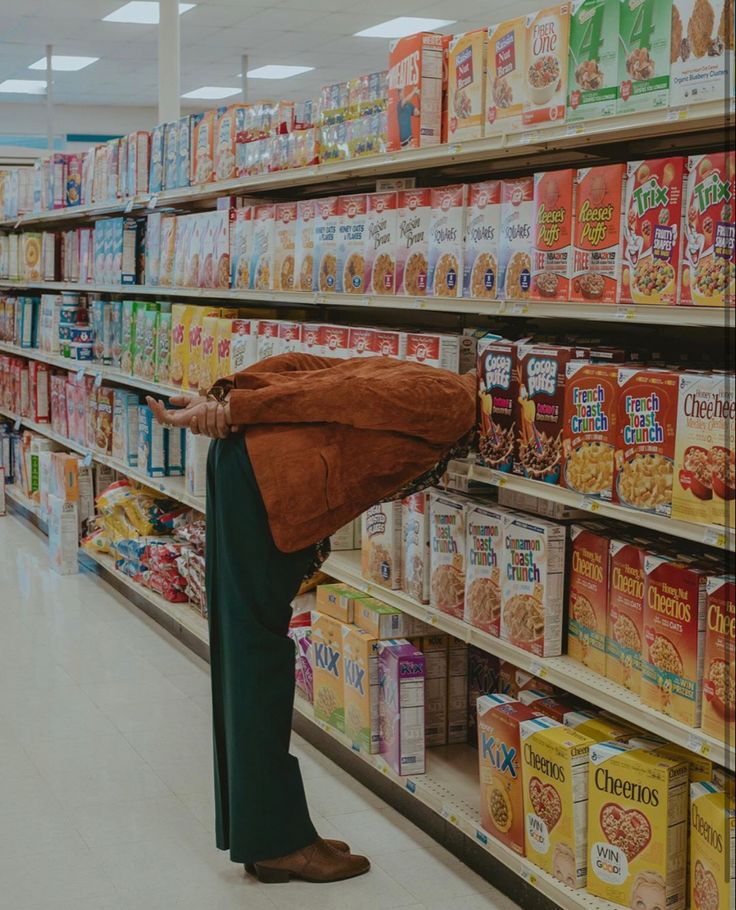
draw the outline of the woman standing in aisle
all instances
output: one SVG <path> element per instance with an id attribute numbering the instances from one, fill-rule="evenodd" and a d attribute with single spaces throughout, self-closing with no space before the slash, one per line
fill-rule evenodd
<path id="1" fill-rule="evenodd" d="M 293 643 L 288 637 L 292 601 L 304 577 L 310 575 L 326 556 L 329 536 L 378 501 L 429 485 L 440 477 L 448 460 L 469 446 L 476 420 L 475 375 L 460 376 L 437 368 L 383 358 L 339 360 L 294 353 L 269 358 L 215 385 L 206 398 L 172 398 L 179 411 L 167 410 L 162 402 L 147 399 L 160 423 L 213 437 L 208 460 L 206 569 L 212 679 L 217 846 L 265 882 L 283 882 L 293 877 L 316 882 L 337 881 L 363 874 L 371 868 L 366 858 L 352 855 L 345 843 L 321 840 L 311 821 L 297 759 L 289 751 L 295 684 Z"/>

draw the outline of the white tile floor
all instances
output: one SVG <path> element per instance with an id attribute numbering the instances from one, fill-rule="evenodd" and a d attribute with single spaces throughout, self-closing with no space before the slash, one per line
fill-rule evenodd
<path id="1" fill-rule="evenodd" d="M 13 516 L 0 517 L 0 875 L 2 906 L 19 910 L 226 910 L 344 910 L 513 910 L 516 906 L 307 743 L 295 737 L 294 752 L 300 758 L 314 820 L 322 835 L 348 839 L 354 850 L 367 853 L 374 863 L 370 874 L 351 882 L 322 886 L 293 883 L 269 887 L 255 882 L 214 847 L 208 668 L 102 582 L 86 574 L 61 579 L 47 570 L 46 540 Z"/>

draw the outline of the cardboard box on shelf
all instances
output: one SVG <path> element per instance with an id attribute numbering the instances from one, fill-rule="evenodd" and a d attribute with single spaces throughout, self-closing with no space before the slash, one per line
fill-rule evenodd
<path id="1" fill-rule="evenodd" d="M 316 718 L 333 727 L 340 733 L 345 733 L 345 710 L 343 640 L 343 623 L 313 610 L 312 615 L 312 643 L 314 659 L 314 710 Z"/>
<path id="2" fill-rule="evenodd" d="M 314 252 L 315 236 L 314 232 L 317 212 L 315 200 L 299 200 L 297 204 L 297 219 L 295 233 L 295 242 L 294 289 L 302 291 L 312 291 L 314 278 Z"/>
<path id="3" fill-rule="evenodd" d="M 615 115 L 618 92 L 618 29 L 620 0 L 573 0 L 571 7 L 568 74 L 567 121 L 572 123 L 608 117 Z"/>
<path id="4" fill-rule="evenodd" d="M 438 34 L 422 32 L 390 42 L 389 50 L 388 91 L 388 151 L 397 151 L 404 148 L 428 147 L 439 144 L 442 130 L 443 36 Z"/>
<path id="5" fill-rule="evenodd" d="M 354 620 L 354 614 L 356 601 L 361 599 L 362 595 L 354 589 L 340 583 L 318 585 L 316 597 L 316 609 L 322 614 L 333 618 L 345 623 L 352 624 Z"/>
<path id="6" fill-rule="evenodd" d="M 486 118 L 486 104 L 487 74 L 486 69 L 488 36 L 487 29 L 483 28 L 453 36 L 449 43 L 447 97 L 447 141 L 452 142 L 483 137 Z"/>
<path id="7" fill-rule="evenodd" d="M 343 625 L 342 655 L 343 659 L 345 732 L 355 748 L 368 754 L 377 754 L 380 750 L 379 676 L 378 669 L 378 641 L 364 630 L 351 625 Z"/>
<path id="8" fill-rule="evenodd" d="M 401 501 L 378 504 L 368 509 L 362 516 L 362 575 L 365 579 L 392 589 L 399 589 L 401 578 L 401 552 L 402 548 L 401 525 Z"/>
<path id="9" fill-rule="evenodd" d="M 197 185 L 207 183 L 215 179 L 214 168 L 214 154 L 215 110 L 211 109 L 204 112 L 192 115 L 191 162 L 191 168 L 190 181 L 192 185 Z"/>
<path id="10" fill-rule="evenodd" d="M 496 179 L 468 185 L 468 190 L 464 258 L 464 296 L 469 297 L 491 299 L 495 299 L 498 292 L 498 269 L 501 220 L 501 182 Z"/>
<path id="11" fill-rule="evenodd" d="M 424 655 L 407 641 L 399 639 L 379 642 L 379 705 L 381 740 L 380 750 L 395 773 L 402 776 L 421 774 L 425 771 L 424 703 Z"/>
<path id="12" fill-rule="evenodd" d="M 294 289 L 295 264 L 295 244 L 297 221 L 297 202 L 291 203 L 275 203 L 274 208 L 274 237 L 275 245 L 274 268 L 274 289 L 281 291 L 290 291 Z"/>
<path id="13" fill-rule="evenodd" d="M 624 114 L 636 111 L 667 108 L 670 96 L 671 38 L 673 30 L 673 0 L 621 0 L 619 22 L 619 40 L 621 47 L 618 60 L 618 72 L 619 92 L 617 102 L 617 114 Z"/>
<path id="14" fill-rule="evenodd" d="M 337 290 L 337 268 L 338 236 L 337 196 L 319 199 L 315 201 L 313 282 L 312 291 L 333 292 Z"/>
<path id="15" fill-rule="evenodd" d="M 522 114 L 526 100 L 527 81 L 526 64 L 526 21 L 524 15 L 490 26 L 488 30 L 487 67 L 488 86 L 487 91 L 486 136 L 520 129 L 522 124 Z"/>
<path id="16" fill-rule="evenodd" d="M 454 335 L 446 335 L 407 333 L 405 337 L 405 344 L 404 359 L 414 362 L 442 368 L 455 373 L 459 372 L 460 336 Z"/>
<path id="17" fill-rule="evenodd" d="M 534 185 L 534 177 L 525 177 L 516 179 L 505 179 L 501 181 L 501 228 L 499 258 L 498 299 L 507 300 L 521 300 L 528 299 L 531 286 L 531 257 L 533 245 Z"/>
<path id="18" fill-rule="evenodd" d="M 337 220 L 336 281 L 336 290 L 341 293 L 358 294 L 364 293 L 367 221 L 365 193 L 338 196 L 335 215 Z"/>
<path id="19" fill-rule="evenodd" d="M 732 743 L 736 732 L 736 681 L 734 677 L 734 641 L 736 626 L 736 583 L 732 577 L 711 576 L 706 581 L 706 623 L 703 672 L 702 730 L 706 733 Z"/>
<path id="20" fill-rule="evenodd" d="M 383 295 L 396 293 L 396 256 L 398 240 L 397 224 L 398 214 L 398 198 L 396 192 L 378 192 L 366 194 L 366 239 L 364 289 L 366 293 Z"/>
<path id="21" fill-rule="evenodd" d="M 606 645 L 607 607 L 609 587 L 609 538 L 603 531 L 602 526 L 588 525 L 573 525 L 570 530 L 571 560 L 569 586 L 568 655 L 601 675 L 606 673 Z"/>
<path id="22" fill-rule="evenodd" d="M 433 490 L 430 493 L 430 603 L 433 609 L 449 614 L 460 619 L 464 617 L 465 604 L 466 532 L 467 513 L 470 500 L 460 495 Z"/>
<path id="23" fill-rule="evenodd" d="M 443 634 L 420 636 L 411 642 L 423 653 L 425 666 L 424 703 L 425 743 L 427 747 L 443 746 L 447 744 L 448 703 L 448 636 Z"/>
<path id="24" fill-rule="evenodd" d="M 420 491 L 402 500 L 402 538 L 403 544 L 401 560 L 401 589 L 410 596 L 420 603 L 429 603 L 430 585 L 430 522 L 429 493 Z"/>
<path id="25" fill-rule="evenodd" d="M 733 908 L 736 883 L 733 859 L 734 845 L 736 838 L 736 807 L 734 803 L 733 789 L 729 792 L 711 782 L 697 782 L 690 785 L 690 817 L 689 894 L 691 907 L 705 910 Z"/>
<path id="26" fill-rule="evenodd" d="M 733 8 L 729 0 L 674 0 L 672 8 L 671 64 L 670 77 L 670 107 L 687 106 L 723 99 L 734 64 L 734 33 Z"/>
<path id="27" fill-rule="evenodd" d="M 570 25 L 570 3 L 565 3 L 546 8 L 534 13 L 529 13 L 526 18 L 526 40 L 525 61 L 527 85 L 522 120 L 523 126 L 555 124 L 564 121 L 567 95 L 569 29 Z"/>
<path id="28" fill-rule="evenodd" d="M 69 575 L 78 573 L 79 569 L 78 556 L 78 525 L 77 504 L 63 499 L 54 495 L 48 495 L 48 516 L 49 560 L 51 569 L 59 575 Z"/>
<path id="29" fill-rule="evenodd" d="M 397 199 L 398 212 L 397 219 L 396 293 L 410 296 L 423 296 L 427 294 L 427 285 L 429 265 L 429 238 L 431 211 L 431 195 L 429 189 L 398 190 Z"/>
<path id="30" fill-rule="evenodd" d="M 479 341 L 477 351 L 480 409 L 480 434 L 479 449 L 482 463 L 493 469 L 511 473 L 516 457 L 515 413 L 518 395 L 517 343 L 500 339 L 495 335 Z"/>
<path id="31" fill-rule="evenodd" d="M 470 504 L 467 513 L 467 529 L 465 591 L 465 608 L 464 617 L 466 622 L 496 637 L 500 632 L 501 588 L 501 571 L 505 564 L 504 527 L 507 511 L 489 504 Z"/>
<path id="32" fill-rule="evenodd" d="M 538 173 L 534 174 L 534 237 L 532 260 L 531 299 L 569 301 L 573 262 L 574 195 L 576 171 L 571 169 Z"/>
<path id="33" fill-rule="evenodd" d="M 610 559 L 606 653 L 606 676 L 639 695 L 641 686 L 642 652 L 645 644 L 644 635 L 644 620 L 645 588 L 644 561 L 647 551 L 644 546 L 625 540 L 611 539 L 609 546 Z"/>

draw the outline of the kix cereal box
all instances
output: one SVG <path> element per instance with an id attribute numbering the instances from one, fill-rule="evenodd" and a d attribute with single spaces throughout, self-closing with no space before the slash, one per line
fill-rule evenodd
<path id="1" fill-rule="evenodd" d="M 437 145 L 441 139 L 443 71 L 443 35 L 422 32 L 390 42 L 389 55 L 388 90 L 388 151 L 397 151 L 403 148 L 416 148 Z"/>
<path id="2" fill-rule="evenodd" d="M 527 85 L 522 120 L 523 126 L 552 124 L 564 121 L 567 95 L 568 49 L 570 18 L 570 3 L 566 3 L 546 8 L 526 16 L 526 44 L 525 61 Z"/>
<path id="3" fill-rule="evenodd" d="M 366 194 L 339 195 L 336 209 L 337 229 L 336 290 L 343 293 L 360 294 L 364 293 L 367 216 L 366 218 Z"/>
<path id="4" fill-rule="evenodd" d="M 596 525 L 572 525 L 570 531 L 571 558 L 569 588 L 568 655 L 601 674 L 605 674 L 607 609 L 609 578 L 609 538 Z"/>
<path id="5" fill-rule="evenodd" d="M 480 697 L 477 702 L 478 748 L 480 779 L 481 825 L 486 831 L 522 857 L 525 853 L 525 820 L 520 725 L 542 715 L 532 707 L 524 705 L 510 696 L 499 694 L 488 694 Z"/>
<path id="6" fill-rule="evenodd" d="M 430 603 L 434 609 L 447 613 L 460 619 L 464 617 L 465 571 L 466 567 L 466 525 L 469 500 L 460 495 L 432 490 L 430 494 Z"/>
<path id="7" fill-rule="evenodd" d="M 728 0 L 674 0 L 672 7 L 671 65 L 670 78 L 670 107 L 676 107 L 718 100 L 729 94 L 733 98 L 733 85 L 728 89 L 734 69 L 734 18 L 733 7 Z"/>
<path id="8" fill-rule="evenodd" d="M 430 189 L 431 215 L 429 234 L 429 259 L 428 288 L 431 295 L 441 297 L 461 297 L 463 288 L 463 250 L 465 235 L 465 209 L 467 198 L 467 185 L 462 184 Z"/>
<path id="9" fill-rule="evenodd" d="M 684 259 L 681 298 L 682 305 L 734 307 L 736 299 L 736 256 L 734 232 L 734 210 L 736 206 L 736 154 L 732 151 L 690 156 L 688 160 L 688 174 L 686 183 Z"/>
<path id="10" fill-rule="evenodd" d="M 609 551 L 609 585 L 606 654 L 606 677 L 624 686 L 638 695 L 641 685 L 642 652 L 644 641 L 644 561 L 647 551 L 642 545 L 625 540 L 611 539 Z"/>
<path id="11" fill-rule="evenodd" d="M 366 753 L 377 754 L 380 749 L 378 651 L 378 641 L 364 630 L 351 625 L 342 625 L 342 645 L 344 686 L 345 733 L 355 747 Z"/>
<path id="12" fill-rule="evenodd" d="M 585 886 L 587 874 L 587 831 L 589 752 L 595 741 L 544 716 L 520 723 L 526 855 L 536 864 L 573 890 Z"/>
<path id="13" fill-rule="evenodd" d="M 431 194 L 429 188 L 400 190 L 397 194 L 397 246 L 396 283 L 397 293 L 412 296 L 423 296 L 427 294 L 427 288 L 430 222 L 431 214 Z"/>
<path id="14" fill-rule="evenodd" d="M 396 252 L 398 240 L 397 224 L 398 212 L 397 192 L 377 192 L 366 195 L 366 231 L 364 291 L 370 294 L 394 294 L 396 289 Z"/>
<path id="15" fill-rule="evenodd" d="M 588 830 L 588 892 L 627 907 L 668 908 L 684 910 L 686 903 L 686 867 L 688 808 L 688 768 L 685 763 L 666 759 L 646 749 L 638 749 L 615 742 L 591 745 L 589 753 Z"/>
<path id="16" fill-rule="evenodd" d="M 369 508 L 362 516 L 362 575 L 365 579 L 392 589 L 399 589 L 401 577 L 401 501 L 378 504 Z"/>
<path id="17" fill-rule="evenodd" d="M 190 316 L 188 330 L 188 345 L 186 353 L 186 360 L 183 384 L 185 388 L 195 391 L 204 389 L 202 373 L 204 330 L 204 319 L 208 317 L 220 317 L 220 310 L 199 306 L 194 306 Z"/>
<path id="18" fill-rule="evenodd" d="M 736 903 L 736 886 L 734 870 L 734 856 L 736 852 L 736 809 L 733 796 L 711 782 L 697 782 L 690 785 L 690 845 L 689 868 L 690 910 L 734 910 Z"/>
<path id="19" fill-rule="evenodd" d="M 479 183 L 471 184 L 468 188 L 464 259 L 464 295 L 470 297 L 495 299 L 498 291 L 498 267 L 501 209 L 500 199 L 501 182 L 497 180 L 490 180 Z"/>
<path id="20" fill-rule="evenodd" d="M 706 591 L 706 625 L 704 649 L 702 723 L 703 731 L 733 744 L 736 735 L 736 683 L 734 670 L 736 659 L 736 582 L 733 577 L 712 577 L 707 578 Z"/>
<path id="21" fill-rule="evenodd" d="M 423 653 L 406 640 L 399 639 L 378 642 L 380 750 L 395 773 L 402 776 L 425 773 L 424 699 L 424 686 L 425 664 Z"/>
<path id="22" fill-rule="evenodd" d="M 529 298 L 531 286 L 531 257 L 533 245 L 534 185 L 534 177 L 501 180 L 501 229 L 499 251 L 498 299 L 509 300 L 523 300 Z"/>
<path id="23" fill-rule="evenodd" d="M 573 260 L 573 231 L 575 170 L 567 169 L 562 171 L 539 172 L 534 175 L 534 240 L 532 258 L 531 298 L 541 300 L 569 300 Z"/>
<path id="24" fill-rule="evenodd" d="M 568 76 L 568 94 L 566 115 L 568 122 L 577 122 L 611 116 L 615 114 L 618 91 L 618 24 L 620 0 L 573 0 L 571 7 Z"/>
<path id="25" fill-rule="evenodd" d="M 484 28 L 453 36 L 449 45 L 448 68 L 448 79 L 447 138 L 448 142 L 479 138 L 484 135 L 487 79 L 486 70 L 486 57 L 488 37 L 488 31 Z"/>
<path id="26" fill-rule="evenodd" d="M 429 496 L 428 492 L 418 492 L 402 500 L 402 532 L 403 548 L 401 560 L 401 589 L 420 603 L 429 603 L 430 565 L 430 517 Z"/>
<path id="27" fill-rule="evenodd" d="M 344 674 L 343 643 L 343 623 L 313 610 L 312 615 L 312 638 L 314 681 L 314 712 L 317 719 L 332 726 L 341 733 L 345 732 Z"/>
<path id="28" fill-rule="evenodd" d="M 685 159 L 681 157 L 628 162 L 624 202 L 623 248 L 620 302 L 643 304 L 677 304 L 681 275 L 681 253 L 683 238 L 682 206 Z"/>
<path id="29" fill-rule="evenodd" d="M 671 39 L 673 28 L 673 0 L 621 0 L 619 20 L 619 43 L 618 72 L 619 92 L 617 102 L 617 114 L 668 107 L 670 87 Z"/>
<path id="30" fill-rule="evenodd" d="M 339 620 L 344 623 L 353 623 L 355 603 L 361 596 L 358 591 L 340 583 L 321 585 L 317 588 L 316 600 L 317 610 L 322 614 Z"/>
<path id="31" fill-rule="evenodd" d="M 487 72 L 488 84 L 487 89 L 486 136 L 521 129 L 522 113 L 526 97 L 526 18 L 522 16 L 490 26 L 488 30 L 487 57 Z"/>
<path id="32" fill-rule="evenodd" d="M 466 571 L 465 582 L 465 610 L 464 617 L 466 622 L 498 638 L 500 629 L 501 591 L 501 572 L 505 564 L 504 525 L 508 513 L 504 509 L 488 504 L 470 504 L 467 511 Z"/>

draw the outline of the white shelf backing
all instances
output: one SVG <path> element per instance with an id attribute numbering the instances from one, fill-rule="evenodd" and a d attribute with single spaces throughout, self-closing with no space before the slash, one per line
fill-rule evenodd
<path id="1" fill-rule="evenodd" d="M 594 672 L 568 657 L 541 658 L 475 628 L 464 621 L 435 610 L 414 600 L 402 592 L 389 590 L 362 579 L 359 551 L 338 551 L 331 554 L 324 567 L 324 571 L 341 581 L 415 617 L 439 629 L 519 667 L 628 721 L 699 754 L 707 756 L 719 764 L 733 767 L 734 748 L 728 749 L 723 741 L 687 726 L 645 705 L 631 692 Z"/>

